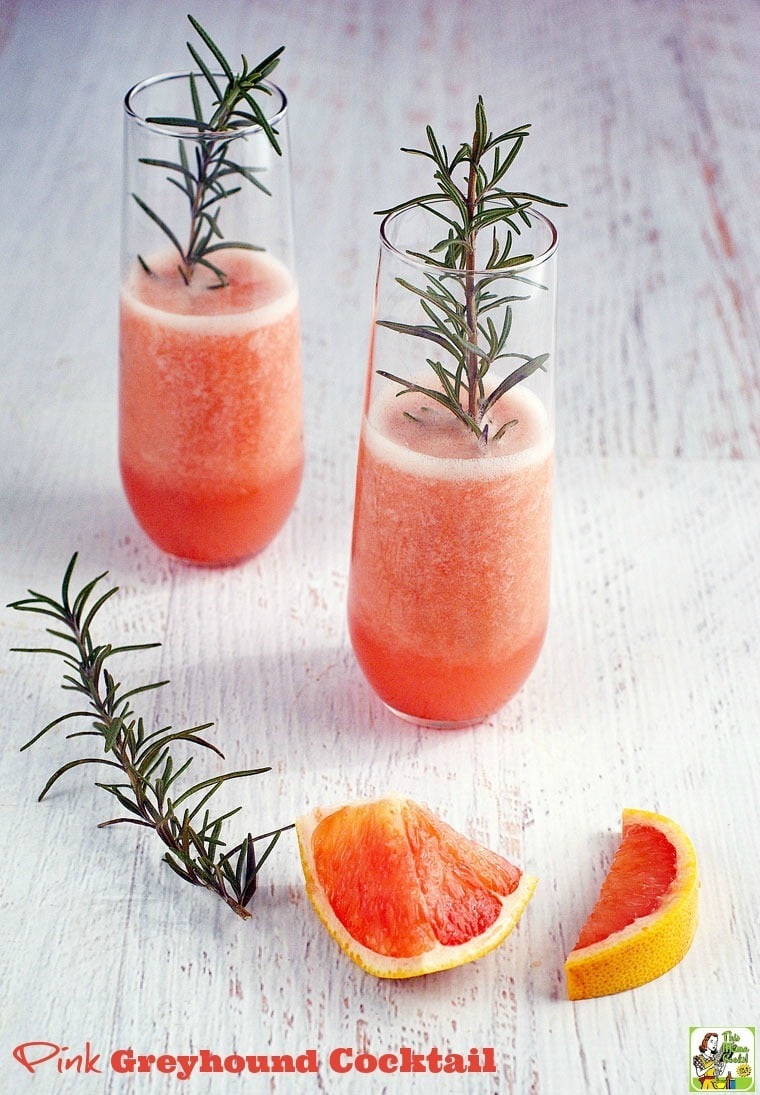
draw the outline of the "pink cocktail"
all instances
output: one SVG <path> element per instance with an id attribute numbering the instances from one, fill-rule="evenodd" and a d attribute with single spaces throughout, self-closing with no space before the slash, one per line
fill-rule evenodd
<path id="1" fill-rule="evenodd" d="M 509 701 L 527 680 L 542 649 L 549 613 L 552 488 L 554 455 L 555 229 L 541 213 L 525 214 L 520 242 L 527 256 L 505 266 L 477 266 L 477 248 L 462 269 L 439 261 L 444 245 L 437 244 L 448 207 L 432 198 L 428 207 L 402 206 L 383 220 L 358 461 L 348 595 L 348 624 L 355 656 L 370 686 L 391 710 L 409 720 L 446 728 L 482 721 Z M 489 232 L 485 263 L 498 253 Z"/>
<path id="2" fill-rule="evenodd" d="M 222 289 L 209 289 L 210 276 L 199 273 L 188 288 L 181 279 L 171 256 L 151 263 L 152 277 L 136 266 L 122 289 L 120 307 L 120 465 L 126 496 L 143 529 L 162 550 L 187 560 L 219 565 L 234 562 L 260 551 L 280 529 L 295 502 L 303 469 L 300 347 L 297 288 L 288 270 L 270 256 L 242 251 L 226 258 L 229 285 Z"/>
<path id="3" fill-rule="evenodd" d="M 132 511 L 143 530 L 160 549 L 183 560 L 212 566 L 233 564 L 260 552 L 280 530 L 292 510 L 302 477 L 304 450 L 298 287 L 294 276 L 286 97 L 277 86 L 257 77 L 241 100 L 242 77 L 208 71 L 155 76 L 132 87 L 125 98 L 124 196 L 120 309 L 119 456 L 123 486 Z"/>
<path id="4" fill-rule="evenodd" d="M 488 452 L 453 417 L 430 402 L 389 395 L 364 418 L 359 451 L 348 610 L 350 634 L 357 659 L 372 688 L 392 710 L 419 721 L 456 724 L 480 720 L 506 703 L 524 683 L 540 652 L 548 619 L 552 480 L 552 441 L 544 408 L 530 392 L 514 392 L 500 401 L 498 421 L 517 421 Z"/>

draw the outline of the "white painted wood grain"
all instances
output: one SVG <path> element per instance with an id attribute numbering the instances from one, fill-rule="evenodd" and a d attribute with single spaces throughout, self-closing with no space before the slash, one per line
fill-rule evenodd
<path id="1" fill-rule="evenodd" d="M 163 649 L 124 666 L 173 680 L 153 704 L 157 720 L 215 720 L 218 739 L 235 767 L 270 763 L 274 771 L 238 789 L 247 827 L 264 830 L 316 805 L 397 789 L 428 802 L 454 824 L 540 876 L 540 887 L 516 934 L 490 958 L 465 968 L 403 985 L 369 980 L 340 954 L 307 907 L 292 833 L 267 864 L 249 924 L 172 877 L 152 840 L 129 829 L 95 830 L 109 804 L 86 775 L 74 774 L 41 806 L 34 796 L 67 753 L 60 737 L 21 755 L 17 747 L 58 710 L 57 667 L 15 654 L 0 657 L 5 742 L 0 758 L 0 812 L 7 845 L 0 913 L 0 1092 L 83 1091 L 84 1076 L 25 1075 L 9 1056 L 14 1045 L 35 1038 L 102 1052 L 296 1052 L 344 1045 L 373 1052 L 494 1045 L 500 1074 L 445 1085 L 439 1077 L 390 1076 L 382 1085 L 352 1075 L 246 1080 L 249 1091 L 384 1091 L 627 1095 L 636 1089 L 686 1091 L 688 1026 L 708 1023 L 758 1024 L 758 856 L 758 537 L 760 533 L 758 227 L 753 212 L 760 176 L 756 88 L 760 30 L 755 3 L 572 0 L 532 3 L 308 0 L 270 6 L 203 1 L 192 8 L 225 47 L 253 54 L 287 43 L 281 78 L 290 96 L 306 376 L 308 460 L 304 487 L 291 521 L 269 551 L 238 569 L 216 572 L 182 567 L 159 556 L 138 531 L 121 496 L 115 459 L 116 323 L 121 97 L 130 83 L 155 71 L 184 65 L 185 9 L 178 1 L 76 4 L 20 0 L 0 8 L 1 375 L 0 432 L 0 595 L 4 604 L 31 585 L 53 591 L 72 549 L 80 548 L 83 578 L 107 568 L 122 591 L 103 623 L 125 640 L 159 639 Z M 506 710 L 477 729 L 442 736 L 395 721 L 371 695 L 352 659 L 344 619 L 354 469 L 376 247 L 377 209 L 406 195 L 422 182 L 421 162 L 396 150 L 421 143 L 429 120 L 453 146 L 467 129 L 479 91 L 495 127 L 533 121 L 520 184 L 562 199 L 559 413 L 560 443 L 552 620 L 544 655 L 528 685 Z M 630 994 L 572 1005 L 565 1000 L 560 966 L 604 876 L 625 804 L 663 810 L 681 822 L 694 839 L 702 871 L 701 928 L 690 954 L 672 975 Z M 1 611 L 0 645 L 27 644 L 32 620 Z M 194 1076 L 189 1090 L 227 1094 L 241 1083 Z M 26 93 L 41 55 L 52 92 Z M 140 1091 L 172 1091 L 176 1079 L 142 1077 Z M 129 1083 L 105 1074 L 91 1090 L 130 1091 Z"/>

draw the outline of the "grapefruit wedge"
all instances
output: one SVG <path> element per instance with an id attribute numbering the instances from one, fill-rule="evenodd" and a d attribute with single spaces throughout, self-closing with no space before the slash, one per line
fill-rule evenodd
<path id="1" fill-rule="evenodd" d="M 568 995 L 573 1000 L 607 995 L 634 988 L 655 979 L 673 968 L 688 951 L 696 931 L 698 883 L 696 859 L 690 839 L 674 822 L 661 815 L 627 808 L 623 812 L 622 841 L 614 857 L 597 901 L 581 931 L 578 941 L 566 960 L 565 967 Z"/>
<path id="2" fill-rule="evenodd" d="M 480 957 L 503 942 L 515 926 L 534 891 L 536 882 L 502 857 L 455 831 L 427 808 L 407 798 L 395 795 L 326 809 L 317 809 L 297 820 L 296 827 L 307 893 L 317 914 L 340 948 L 365 971 L 383 978 L 408 978 L 458 966 Z"/>

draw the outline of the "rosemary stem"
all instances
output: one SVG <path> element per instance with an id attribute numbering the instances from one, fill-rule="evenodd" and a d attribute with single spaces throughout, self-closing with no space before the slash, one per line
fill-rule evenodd
<path id="1" fill-rule="evenodd" d="M 468 336 L 468 341 L 473 345 L 477 345 L 477 307 L 475 285 L 476 253 L 476 233 L 471 227 L 468 233 L 465 260 L 465 311 Z M 480 417 L 478 393 L 478 368 L 477 357 L 474 351 L 468 349 L 465 353 L 466 370 L 468 382 L 468 413 L 477 422 Z M 478 134 L 477 129 L 473 137 L 471 158 L 468 177 L 467 202 L 468 221 L 471 226 L 475 216 L 477 204 L 477 180 Z"/>
<path id="2" fill-rule="evenodd" d="M 67 650 L 36 646 L 31 650 L 63 657 L 66 667 L 62 687 L 87 698 L 81 709 L 53 720 L 21 748 L 26 748 L 67 719 L 83 717 L 90 721 L 92 729 L 68 737 L 100 736 L 104 755 L 79 758 L 63 764 L 47 782 L 38 799 L 42 800 L 60 777 L 83 764 L 105 765 L 120 772 L 120 782 L 99 782 L 95 784 L 117 799 L 125 813 L 102 823 L 101 827 L 127 822 L 152 828 L 167 849 L 163 859 L 184 881 L 213 891 L 243 919 L 250 917 L 246 907 L 256 892 L 257 872 L 286 826 L 258 837 L 249 836 L 230 849 L 222 835 L 222 824 L 240 809 L 229 810 L 214 818 L 208 808 L 199 823 L 193 819 L 226 781 L 257 774 L 268 769 L 228 772 L 201 781 L 177 793 L 177 781 L 186 771 L 194 757 L 176 762 L 169 749 L 174 742 L 190 743 L 222 755 L 219 749 L 199 734 L 211 724 L 198 725 L 179 732 L 168 726 L 146 735 L 142 718 L 131 708 L 131 697 L 161 687 L 167 681 L 151 682 L 125 689 L 106 666 L 108 659 L 129 650 L 148 649 L 158 644 L 102 645 L 94 642 L 91 625 L 102 605 L 117 591 L 116 587 L 99 597 L 88 611 L 87 602 L 105 573 L 85 585 L 75 597 L 70 596 L 70 582 L 77 556 L 75 552 L 66 570 L 59 602 L 30 590 L 29 597 L 9 605 L 14 609 L 46 615 L 67 628 L 68 634 L 49 627 L 47 632 L 72 644 Z M 269 845 L 258 863 L 254 851 L 254 841 L 269 838 Z M 175 807 L 189 799 L 196 804 L 179 815 Z"/>
<path id="3" fill-rule="evenodd" d="M 82 630 L 74 613 L 70 610 L 66 616 L 66 623 L 74 637 L 79 654 L 80 668 L 80 675 L 83 685 L 87 688 L 91 707 L 95 714 L 106 724 L 110 723 L 114 716 L 113 705 L 101 696 L 101 691 L 95 673 L 94 660 L 87 646 Z M 111 750 L 129 780 L 141 817 L 150 824 L 154 824 L 142 785 L 137 777 L 132 763 L 133 759 L 127 754 L 125 733 L 123 727 L 117 733 Z"/>
<path id="4" fill-rule="evenodd" d="M 191 205 L 189 235 L 183 263 L 183 274 L 185 282 L 189 285 L 193 275 L 194 269 L 192 258 L 201 228 L 200 209 L 205 192 L 207 170 L 211 157 L 213 145 L 212 141 L 203 141 L 199 163 L 198 182 Z"/>
<path id="5" fill-rule="evenodd" d="M 190 283 L 195 268 L 194 255 L 203 224 L 203 204 L 206 197 L 209 184 L 209 170 L 217 155 L 216 151 L 217 141 L 213 138 L 202 140 L 198 166 L 198 181 L 191 204 L 189 239 L 183 264 L 186 283 Z M 220 116 L 217 128 L 224 129 L 229 121 L 229 110 L 225 110 Z"/>

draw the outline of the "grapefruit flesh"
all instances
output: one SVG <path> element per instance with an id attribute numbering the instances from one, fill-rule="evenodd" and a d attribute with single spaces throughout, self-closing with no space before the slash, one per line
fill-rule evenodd
<path id="1" fill-rule="evenodd" d="M 568 994 L 573 999 L 601 996 L 637 987 L 664 974 L 680 962 L 690 947 L 696 930 L 698 883 L 695 853 L 689 838 L 673 821 L 661 815 L 639 810 L 624 810 L 623 815 L 623 836 L 595 904 L 565 964 Z"/>
<path id="2" fill-rule="evenodd" d="M 533 893 L 536 882 L 495 852 L 456 832 L 425 807 L 398 795 L 353 803 L 330 810 L 317 809 L 296 823 L 307 892 L 316 912 L 340 947 L 366 971 L 381 977 L 410 977 L 448 968 L 479 958 L 502 942 L 512 930 Z"/>

